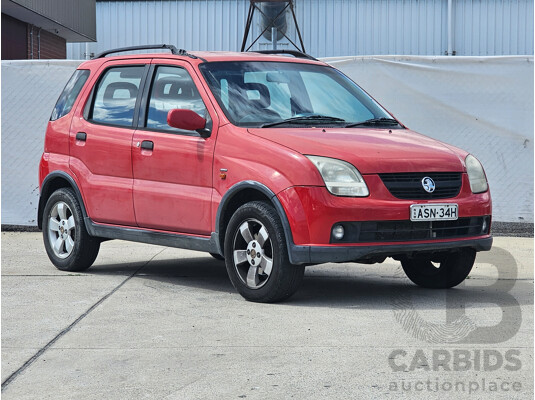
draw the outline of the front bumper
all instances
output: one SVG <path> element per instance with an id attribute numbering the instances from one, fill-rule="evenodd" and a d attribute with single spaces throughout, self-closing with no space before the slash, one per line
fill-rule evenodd
<path id="1" fill-rule="evenodd" d="M 393 197 L 383 183 L 378 175 L 366 175 L 365 178 L 371 194 L 367 197 L 340 197 L 330 194 L 325 187 L 307 186 L 293 186 L 278 193 L 277 197 L 288 219 L 294 244 L 299 245 L 322 246 L 331 244 L 331 231 L 333 226 L 338 223 L 345 222 L 388 221 L 410 221 L 410 206 L 414 204 L 421 204 L 454 203 L 458 205 L 458 219 L 464 218 L 488 216 L 492 215 L 492 204 L 489 191 L 479 194 L 472 194 L 467 176 L 463 173 L 463 181 L 461 191 L 457 196 L 447 199 L 425 200 L 403 200 Z M 480 237 L 484 235 L 475 234 L 470 237 Z M 362 244 L 357 241 L 351 244 Z M 377 240 L 382 243 L 387 240 Z"/>
<path id="2" fill-rule="evenodd" d="M 433 252 L 464 248 L 471 248 L 477 251 L 487 251 L 491 249 L 493 238 L 489 235 L 485 237 L 460 240 L 419 243 L 392 244 L 378 245 L 350 246 L 341 246 L 337 245 L 329 246 L 309 246 L 291 245 L 289 251 L 290 260 L 292 264 L 317 264 L 331 262 L 346 262 L 362 260 L 368 258 L 375 257 L 388 256 L 409 255 L 416 252 Z"/>
<path id="3" fill-rule="evenodd" d="M 462 186 L 458 195 L 452 198 L 432 200 L 403 200 L 393 197 L 377 175 L 366 175 L 365 178 L 370 189 L 370 196 L 363 198 L 338 197 L 330 194 L 325 187 L 295 186 L 278 193 L 277 198 L 288 219 L 289 247 L 290 262 L 294 264 L 316 264 L 328 262 L 345 262 L 375 259 L 387 256 L 396 256 L 409 255 L 415 252 L 434 252 L 465 248 L 471 248 L 477 251 L 491 250 L 492 238 L 488 229 L 484 234 L 477 231 L 468 230 L 458 237 L 449 237 L 445 234 L 439 235 L 438 230 L 435 240 L 417 234 L 417 228 L 411 233 L 412 225 L 407 228 L 402 224 L 410 221 L 410 205 L 415 204 L 452 203 L 458 204 L 459 220 L 464 218 L 468 220 L 478 217 L 490 217 L 492 213 L 492 204 L 489 191 L 479 194 L 472 194 L 467 177 L 464 173 Z M 376 226 L 400 222 L 400 226 L 389 227 L 392 232 L 399 232 L 398 228 L 408 229 L 410 240 L 400 237 L 377 234 L 372 239 L 360 237 L 353 242 L 339 243 L 333 242 L 331 235 L 333 224 L 344 223 L 365 223 L 370 221 L 382 222 Z"/>

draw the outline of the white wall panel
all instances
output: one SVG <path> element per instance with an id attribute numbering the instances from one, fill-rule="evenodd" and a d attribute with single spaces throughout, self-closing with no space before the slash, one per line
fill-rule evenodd
<path id="1" fill-rule="evenodd" d="M 38 167 L 43 150 L 46 127 L 54 106 L 66 83 L 81 61 L 53 60 L 22 60 L 20 61 L 2 61 L 1 110 L 1 145 L 1 175 L 2 179 L 1 196 L 1 224 L 37 226 L 37 210 L 39 194 Z"/>
<path id="2" fill-rule="evenodd" d="M 493 198 L 493 213 L 495 221 L 533 222 L 533 57 L 449 57 L 383 56 L 379 57 L 354 57 L 327 59 L 326 61 L 341 69 L 376 98 L 407 126 L 424 134 L 463 148 L 477 156 L 486 168 Z M 2 61 L 2 100 L 1 104 L 2 160 L 2 224 L 35 225 L 38 200 L 38 164 L 42 152 L 46 126 L 53 107 L 65 84 L 80 61 L 43 61 Z"/>
<path id="3" fill-rule="evenodd" d="M 533 102 L 533 57 L 433 57 L 377 56 L 373 57 L 352 57 L 330 58 L 324 60 L 342 71 L 358 83 L 410 129 L 461 148 L 475 155 L 483 163 L 492 193 L 494 221 L 533 222 L 534 137 Z"/>

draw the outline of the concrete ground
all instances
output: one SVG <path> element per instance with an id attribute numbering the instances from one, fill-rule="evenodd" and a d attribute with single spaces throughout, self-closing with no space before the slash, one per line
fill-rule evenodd
<path id="1" fill-rule="evenodd" d="M 2 396 L 6 399 L 154 399 L 340 399 L 417 398 L 428 399 L 457 398 L 533 398 L 533 238 L 496 238 L 492 252 L 480 253 L 469 279 L 457 288 L 445 291 L 421 289 L 411 284 L 403 274 L 398 263 L 390 260 L 381 265 L 329 264 L 308 268 L 300 291 L 286 303 L 267 305 L 246 302 L 235 292 L 226 274 L 224 264 L 203 253 L 118 241 L 103 242 L 96 264 L 85 273 L 66 273 L 56 270 L 47 258 L 39 233 L 3 232 L 2 237 Z"/>

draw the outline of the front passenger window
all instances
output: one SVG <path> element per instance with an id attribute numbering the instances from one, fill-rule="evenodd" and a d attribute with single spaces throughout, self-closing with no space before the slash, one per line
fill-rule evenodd
<path id="1" fill-rule="evenodd" d="M 161 66 L 157 68 L 154 80 L 152 84 L 148 108 L 146 126 L 151 129 L 162 130 L 173 132 L 181 132 L 181 130 L 170 127 L 167 123 L 167 115 L 169 110 L 174 109 L 188 109 L 195 112 L 205 119 L 207 116 L 207 111 L 199 93 L 192 79 L 189 74 L 185 69 L 178 67 L 171 67 Z"/>
<path id="2" fill-rule="evenodd" d="M 110 68 L 104 75 L 98 85 L 92 109 L 91 109 L 89 119 L 94 122 L 111 125 L 116 125 L 128 127 L 133 126 L 133 121 L 135 106 L 142 77 L 144 72 L 145 66 L 137 66 L 133 67 L 122 67 Z"/>

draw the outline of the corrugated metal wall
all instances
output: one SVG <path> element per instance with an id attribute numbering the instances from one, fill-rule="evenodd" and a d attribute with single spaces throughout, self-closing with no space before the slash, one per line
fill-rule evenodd
<path id="1" fill-rule="evenodd" d="M 518 55 L 533 54 L 534 44 L 534 0 L 453 0 L 455 4 L 454 11 L 454 23 L 455 45 L 454 49 L 460 55 Z"/>
<path id="2" fill-rule="evenodd" d="M 296 12 L 307 52 L 318 57 L 353 55 L 405 54 L 420 55 L 444 55 L 447 49 L 447 0 L 295 0 Z M 149 43 L 169 43 L 191 50 L 239 50 L 245 25 L 249 4 L 248 0 L 159 0 L 155 1 L 97 1 L 97 43 L 89 44 L 90 52 L 96 53 L 110 48 Z M 476 56 L 498 55 L 533 54 L 534 12 L 533 0 L 453 0 L 453 49 L 457 55 Z M 68 44 L 68 58 L 75 59 L 83 58 L 86 50 L 85 44 Z M 256 44 L 253 49 L 266 48 L 268 43 L 264 40 Z M 258 23 L 254 23 L 252 35 L 260 33 Z M 296 39 L 294 28 L 290 27 L 290 38 Z M 292 48 L 283 45 L 279 48 Z"/>
<path id="3" fill-rule="evenodd" d="M 442 55 L 447 48 L 446 24 L 447 20 L 447 0 L 361 0 L 357 1 L 345 0 L 329 1 L 319 0 L 298 3 L 299 18 L 311 54 L 320 56 L 393 54 L 432 55 Z"/>

